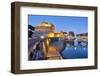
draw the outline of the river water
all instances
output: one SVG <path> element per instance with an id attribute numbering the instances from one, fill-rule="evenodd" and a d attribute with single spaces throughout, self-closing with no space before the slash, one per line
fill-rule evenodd
<path id="1" fill-rule="evenodd" d="M 78 42 L 78 41 L 73 42 L 75 43 L 69 44 L 71 43 L 66 43 L 66 45 L 65 49 L 64 49 L 60 52 L 62 57 L 65 59 L 75 59 L 84 58 L 88 58 L 88 46 L 87 48 L 88 44 L 87 42 L 80 41 L 80 45 Z M 56 38 L 52 38 L 54 39 L 50 39 L 52 40 L 51 43 L 52 43 L 51 46 L 58 46 L 62 48 L 63 47 L 64 47 L 63 43 L 65 42 L 62 42 L 60 39 L 60 41 Z"/>
<path id="2" fill-rule="evenodd" d="M 84 58 L 88 58 L 88 48 L 86 47 L 66 47 L 65 50 L 63 50 L 61 54 L 64 59 L 73 59 Z"/>

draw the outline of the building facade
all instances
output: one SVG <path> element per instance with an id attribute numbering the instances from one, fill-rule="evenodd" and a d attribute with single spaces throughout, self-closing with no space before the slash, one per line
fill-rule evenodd
<path id="1" fill-rule="evenodd" d="M 35 27 L 35 31 L 39 32 L 48 33 L 56 31 L 55 30 L 55 26 L 54 25 L 47 22 L 43 22 L 41 23 Z"/>

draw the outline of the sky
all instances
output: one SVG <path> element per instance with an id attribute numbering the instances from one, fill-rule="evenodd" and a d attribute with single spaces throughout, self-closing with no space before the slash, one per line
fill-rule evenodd
<path id="1" fill-rule="evenodd" d="M 81 17 L 77 16 L 79 17 L 75 16 L 59 16 L 45 15 L 28 15 L 28 24 L 33 26 L 37 26 L 39 23 L 43 22 L 47 22 L 52 24 L 55 25 L 56 31 L 59 32 L 63 31 L 66 32 L 72 31 L 77 34 L 84 33 L 88 32 L 88 17 Z"/>

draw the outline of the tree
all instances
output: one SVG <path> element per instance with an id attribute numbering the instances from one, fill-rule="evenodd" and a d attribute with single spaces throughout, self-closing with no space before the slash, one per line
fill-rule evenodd
<path id="1" fill-rule="evenodd" d="M 33 25 L 28 25 L 28 29 L 33 30 L 35 30 L 35 27 L 31 26 Z"/>
<path id="2" fill-rule="evenodd" d="M 69 34 L 69 35 L 74 36 L 75 36 L 74 32 L 70 31 Z"/>
<path id="3" fill-rule="evenodd" d="M 36 28 L 31 25 L 28 25 L 28 37 L 32 37 L 33 32 L 35 29 Z"/>

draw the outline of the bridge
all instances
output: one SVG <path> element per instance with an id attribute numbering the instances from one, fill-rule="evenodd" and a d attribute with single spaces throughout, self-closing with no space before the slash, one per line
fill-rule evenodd
<path id="1" fill-rule="evenodd" d="M 76 42 L 78 43 L 76 44 L 81 44 L 81 42 L 85 43 L 86 45 L 84 46 L 87 46 L 87 40 L 86 39 L 82 40 L 84 39 L 78 40 L 77 37 L 73 37 L 73 38 L 69 40 L 62 35 L 62 33 L 54 33 L 56 34 L 52 33 L 50 34 L 46 35 L 48 36 L 43 35 L 45 36 L 41 35 L 43 36 L 38 36 L 38 33 L 36 38 L 36 36 L 35 36 L 31 39 L 29 39 L 29 60 L 50 60 L 63 59 L 60 53 L 64 50 L 65 46 L 66 48 L 68 43 L 70 46 L 76 46 L 75 43 Z M 52 45 L 52 41 L 54 38 L 58 38 L 58 41 L 53 42 L 53 43 Z M 60 46 L 56 45 L 59 44 L 60 44 Z"/>

